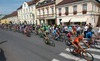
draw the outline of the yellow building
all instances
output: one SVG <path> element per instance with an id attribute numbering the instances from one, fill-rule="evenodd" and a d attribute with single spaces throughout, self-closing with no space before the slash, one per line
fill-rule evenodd
<path id="1" fill-rule="evenodd" d="M 9 24 L 9 20 L 7 19 L 8 15 L 4 16 L 1 20 L 1 24 Z"/>

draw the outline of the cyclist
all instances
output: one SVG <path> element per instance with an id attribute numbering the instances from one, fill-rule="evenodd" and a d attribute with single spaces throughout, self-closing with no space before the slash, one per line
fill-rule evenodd
<path id="1" fill-rule="evenodd" d="M 68 32 L 66 35 L 69 40 L 72 41 L 72 37 L 71 32 Z"/>
<path id="2" fill-rule="evenodd" d="M 24 34 L 27 34 L 29 31 L 29 27 L 27 25 L 24 29 Z"/>
<path id="3" fill-rule="evenodd" d="M 75 41 L 72 41 L 72 43 L 77 49 L 75 51 L 76 53 L 80 52 L 80 48 L 81 49 L 84 51 L 85 51 L 81 45 L 80 44 L 81 40 L 89 49 L 89 46 L 84 42 L 83 37 L 84 36 L 80 35 L 73 40 Z"/>

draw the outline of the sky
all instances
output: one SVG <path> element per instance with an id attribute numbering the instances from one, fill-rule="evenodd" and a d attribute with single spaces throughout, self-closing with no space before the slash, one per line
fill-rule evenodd
<path id="1" fill-rule="evenodd" d="M 30 0 L 0 0 L 0 14 L 5 14 L 6 15 L 12 13 L 12 12 L 17 10 L 17 8 L 18 8 L 22 5 L 24 1 L 32 1 Z"/>

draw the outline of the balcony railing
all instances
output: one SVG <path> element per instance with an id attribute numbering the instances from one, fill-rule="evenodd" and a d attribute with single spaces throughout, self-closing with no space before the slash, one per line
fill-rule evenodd
<path id="1" fill-rule="evenodd" d="M 54 17 L 54 14 L 46 14 L 44 15 L 37 15 L 37 18 L 45 18 L 50 17 Z"/>

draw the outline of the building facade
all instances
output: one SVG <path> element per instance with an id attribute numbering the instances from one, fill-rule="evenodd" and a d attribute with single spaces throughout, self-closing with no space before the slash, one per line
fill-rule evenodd
<path id="1" fill-rule="evenodd" d="M 2 22 L 6 22 L 11 21 L 15 24 L 16 23 L 24 24 L 22 23 L 29 24 L 39 24 L 37 25 L 44 24 L 49 24 L 47 25 L 55 24 L 59 25 L 60 23 L 65 24 L 67 24 L 69 21 L 74 24 L 81 24 L 79 23 L 86 24 L 90 23 L 94 26 L 99 25 L 100 23 L 100 1 L 98 0 L 99 1 L 91 0 L 35 0 L 28 2 L 24 2 L 17 10 L 17 12 L 18 16 L 12 16 L 8 17 L 10 16 L 8 15 L 3 18 L 5 21 Z"/>
<path id="2" fill-rule="evenodd" d="M 19 19 L 21 24 L 24 23 L 31 24 L 35 24 L 36 23 L 35 19 L 36 21 L 36 1 L 31 1 L 29 2 L 25 2 L 21 5 L 23 6 L 21 6 L 17 9 L 18 15 L 18 19 Z"/>
<path id="3" fill-rule="evenodd" d="M 55 4 L 55 0 L 45 0 L 43 1 L 39 1 L 36 6 L 37 11 L 36 9 L 37 13 L 37 20 L 38 24 L 42 24 L 45 23 L 49 25 L 54 24 L 56 24 L 56 17 Z"/>
<path id="4" fill-rule="evenodd" d="M 0 21 L 1 24 L 9 24 L 9 20 L 7 19 L 8 17 L 8 15 L 5 15 Z"/>
<path id="5" fill-rule="evenodd" d="M 12 22 L 12 24 L 19 24 L 17 13 L 17 11 L 12 12 L 11 14 L 5 15 L 1 20 L 2 25 L 3 23 L 6 24 L 10 24 L 8 23 Z"/>
<path id="6" fill-rule="evenodd" d="M 70 21 L 71 22 L 75 24 L 84 23 L 88 24 L 89 23 L 90 23 L 94 26 L 96 26 L 98 22 L 99 20 L 100 22 L 99 16 L 100 18 L 100 4 L 97 2 L 93 0 L 72 0 L 74 1 L 68 0 L 62 0 L 61 2 L 57 4 L 56 8 L 57 14 L 57 24 L 60 24 L 61 21 L 64 25 L 65 22 L 65 24 Z"/>

